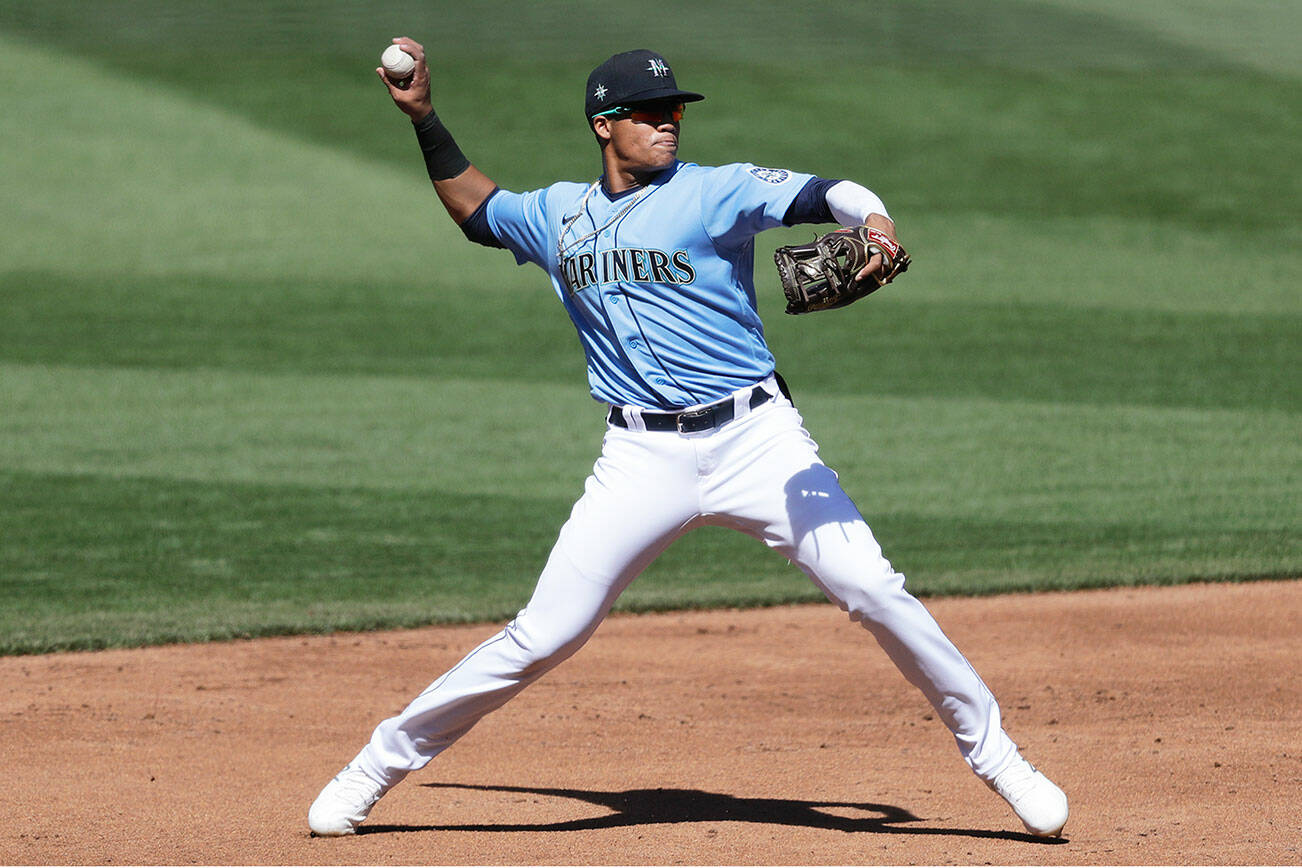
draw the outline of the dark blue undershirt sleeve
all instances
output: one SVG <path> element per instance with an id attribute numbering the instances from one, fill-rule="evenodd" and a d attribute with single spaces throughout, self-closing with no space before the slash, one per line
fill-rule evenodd
<path id="1" fill-rule="evenodd" d="M 487 215 L 487 204 L 501 189 L 496 187 L 494 189 L 468 218 L 460 224 L 460 228 L 468 240 L 489 247 L 505 249 L 505 245 L 500 242 L 492 232 Z"/>
<path id="2" fill-rule="evenodd" d="M 783 218 L 783 224 L 787 226 L 808 223 L 828 223 L 836 222 L 826 202 L 826 191 L 842 179 L 825 179 L 815 176 L 806 183 L 788 208 Z"/>

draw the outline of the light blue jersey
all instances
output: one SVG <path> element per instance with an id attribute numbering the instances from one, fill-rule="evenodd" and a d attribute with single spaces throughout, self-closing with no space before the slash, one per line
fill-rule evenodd
<path id="1" fill-rule="evenodd" d="M 774 371 L 774 359 L 764 339 L 753 282 L 754 235 L 782 224 L 784 214 L 811 175 L 738 163 L 713 168 L 678 161 L 647 186 L 610 198 L 601 186 L 562 182 L 523 195 L 499 190 L 485 205 L 490 231 L 522 264 L 529 261 L 545 269 L 576 327 L 586 355 L 591 394 L 599 401 L 668 410 L 714 401 L 766 378 Z"/>

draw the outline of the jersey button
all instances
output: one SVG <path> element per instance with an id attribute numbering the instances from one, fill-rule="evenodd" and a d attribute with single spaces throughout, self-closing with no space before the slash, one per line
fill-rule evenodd
<path id="1" fill-rule="evenodd" d="M 668 384 L 666 378 L 661 377 L 656 378 L 656 383 L 663 386 Z"/>
<path id="2" fill-rule="evenodd" d="M 632 349 L 636 350 L 640 348 L 640 342 L 636 339 L 630 339 L 628 342 L 628 346 Z"/>
<path id="3" fill-rule="evenodd" d="M 620 302 L 619 295 L 611 293 L 609 297 L 610 304 L 614 305 L 618 305 Z"/>

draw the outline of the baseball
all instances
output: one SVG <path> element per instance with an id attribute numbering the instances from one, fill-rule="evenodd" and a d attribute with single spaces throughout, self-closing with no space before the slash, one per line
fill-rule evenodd
<path id="1" fill-rule="evenodd" d="M 393 83 L 398 84 L 405 82 L 410 79 L 414 72 L 416 64 L 415 59 L 398 45 L 394 44 L 386 48 L 381 55 L 381 64 L 387 76 Z"/>

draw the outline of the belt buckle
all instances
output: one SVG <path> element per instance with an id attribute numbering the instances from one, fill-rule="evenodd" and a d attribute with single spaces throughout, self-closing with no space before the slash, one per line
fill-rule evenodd
<path id="1" fill-rule="evenodd" d="M 682 434 L 693 433 L 705 430 L 713 426 L 713 407 L 708 407 L 697 410 L 685 412 L 678 414 L 675 421 L 678 433 Z M 695 424 L 699 420 L 705 420 L 706 424 L 699 426 Z"/>

